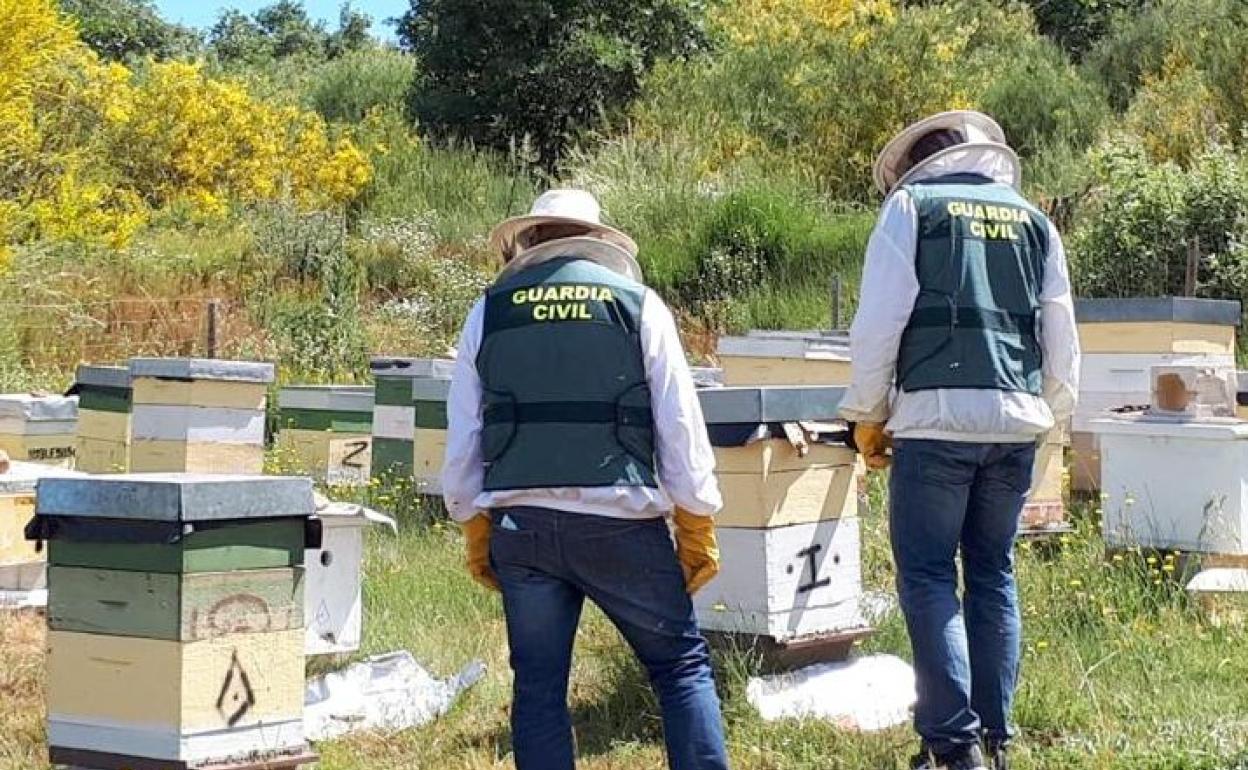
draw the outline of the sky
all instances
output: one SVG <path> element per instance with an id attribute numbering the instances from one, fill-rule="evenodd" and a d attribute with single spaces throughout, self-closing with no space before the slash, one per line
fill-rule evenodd
<path id="1" fill-rule="evenodd" d="M 156 4 L 162 16 L 170 21 L 201 29 L 210 28 L 224 9 L 233 8 L 249 14 L 261 8 L 272 4 L 275 0 L 157 0 Z M 394 37 L 392 26 L 384 24 L 385 19 L 399 16 L 411 6 L 408 0 L 353 0 L 352 4 L 354 8 L 373 17 L 373 34 L 391 41 Z M 311 17 L 324 20 L 331 29 L 336 29 L 342 0 L 303 0 L 303 5 Z"/>

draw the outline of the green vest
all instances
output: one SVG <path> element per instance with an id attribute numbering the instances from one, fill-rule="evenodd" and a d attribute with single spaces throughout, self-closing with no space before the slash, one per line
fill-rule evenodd
<path id="1" fill-rule="evenodd" d="M 653 422 L 639 330 L 645 287 L 585 259 L 567 258 L 532 266 L 494 285 L 486 293 L 482 344 L 476 363 L 484 391 L 482 442 L 486 490 L 556 487 L 656 487 Z"/>
<path id="2" fill-rule="evenodd" d="M 916 269 L 920 290 L 901 342 L 897 369 L 899 386 L 906 392 L 935 389 L 987 389 L 1042 394 L 1042 352 L 1039 336 L 1040 295 L 1048 249 L 1048 219 L 1011 187 L 976 175 L 954 175 L 905 186 L 916 206 L 918 226 Z"/>

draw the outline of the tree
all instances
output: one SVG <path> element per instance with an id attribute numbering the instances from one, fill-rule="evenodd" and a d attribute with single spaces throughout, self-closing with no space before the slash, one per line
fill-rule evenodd
<path id="1" fill-rule="evenodd" d="M 355 10 L 350 2 L 345 2 L 340 9 L 339 18 L 339 29 L 330 37 L 328 45 L 331 57 L 337 57 L 350 52 L 364 50 L 373 46 L 375 42 L 369 33 L 372 22 L 372 17 L 365 13 Z"/>
<path id="2" fill-rule="evenodd" d="M 261 9 L 254 14 L 254 21 L 271 42 L 274 56 L 281 58 L 295 55 L 306 54 L 319 57 L 324 55 L 328 39 L 323 23 L 310 19 L 301 3 L 294 0 L 279 0 L 279 2 Z"/>
<path id="3" fill-rule="evenodd" d="M 531 140 L 545 169 L 554 169 L 569 142 L 580 133 L 596 126 L 636 98 L 643 75 L 661 58 L 689 56 L 706 46 L 705 0 L 414 0 L 398 24 L 400 42 L 418 56 L 420 73 L 408 105 L 425 130 L 437 136 L 462 138 L 500 149 L 525 136 Z"/>
<path id="4" fill-rule="evenodd" d="M 1040 31 L 1053 39 L 1075 58 L 1080 58 L 1110 32 L 1111 22 L 1118 13 L 1131 14 L 1140 12 L 1149 4 L 1149 0 L 1027 0 L 1027 4 L 1032 8 Z"/>
<path id="5" fill-rule="evenodd" d="M 224 10 L 208 34 L 209 43 L 219 58 L 224 62 L 256 62 L 273 56 L 272 42 L 256 22 L 245 14 L 233 9 Z"/>
<path id="6" fill-rule="evenodd" d="M 178 57 L 196 51 L 200 42 L 196 33 L 161 19 L 151 0 L 60 0 L 60 9 L 77 22 L 80 38 L 103 58 L 116 61 L 149 56 L 159 60 Z"/>

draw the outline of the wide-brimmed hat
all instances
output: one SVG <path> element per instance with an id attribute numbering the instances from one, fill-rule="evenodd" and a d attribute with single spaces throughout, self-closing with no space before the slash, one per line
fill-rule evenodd
<path id="1" fill-rule="evenodd" d="M 529 214 L 508 219 L 494 228 L 489 236 L 490 244 L 509 258 L 515 257 L 515 250 L 511 248 L 518 236 L 528 229 L 544 224 L 568 224 L 585 226 L 591 230 L 593 236 L 619 247 L 635 258 L 639 246 L 627 234 L 601 222 L 601 207 L 592 194 L 583 190 L 571 189 L 553 189 L 544 193 L 535 200 Z"/>
<path id="2" fill-rule="evenodd" d="M 1009 182 L 1016 187 L 1021 181 L 1021 164 L 1016 153 L 1008 146 L 1003 130 L 993 118 L 980 112 L 969 110 L 959 110 L 937 114 L 908 126 L 888 143 L 877 159 L 874 168 L 874 180 L 878 190 L 887 195 L 922 168 L 954 153 L 973 151 L 989 152 L 1000 155 L 1010 176 Z M 910 165 L 909 154 L 916 142 L 929 133 L 941 130 L 955 130 L 961 132 L 966 141 L 938 151 L 914 166 Z"/>

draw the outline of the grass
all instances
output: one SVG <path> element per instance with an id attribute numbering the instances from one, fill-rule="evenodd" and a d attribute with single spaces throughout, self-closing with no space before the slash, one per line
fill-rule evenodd
<path id="1" fill-rule="evenodd" d="M 1217 628 L 1189 603 L 1180 586 L 1181 559 L 1130 554 L 1107 558 L 1095 527 L 1096 512 L 1085 507 L 1076 533 L 1046 545 L 1020 545 L 1018 551 L 1025 619 L 1024 671 L 1016 711 L 1024 736 L 1014 756 L 1020 770 L 1223 770 L 1248 767 L 1248 655 L 1243 654 L 1248 636 L 1244 627 Z M 510 678 L 503 622 L 497 597 L 476 587 L 460 567 L 462 541 L 454 526 L 407 526 L 397 538 L 379 529 L 370 534 L 366 566 L 364 655 L 405 648 L 440 676 L 450 676 L 474 657 L 486 661 L 490 671 L 440 722 L 393 736 L 359 735 L 319 746 L 324 770 L 476 769 L 510 767 L 508 716 Z M 602 614 L 591 608 L 579 632 L 571 696 L 581 769 L 592 770 L 663 768 L 658 710 L 642 671 Z M 908 726 L 869 735 L 850 734 L 820 722 L 762 723 L 745 700 L 745 685 L 754 667 L 749 653 L 737 650 L 716 654 L 733 767 L 751 770 L 889 770 L 903 766 L 915 743 Z M 42 622 L 33 616 L 0 616 L 0 770 L 42 769 Z M 865 580 L 872 590 L 888 590 L 892 582 L 882 510 L 882 485 L 876 481 L 865 518 Z M 895 611 L 859 651 L 909 655 L 904 629 Z M 330 665 L 318 660 L 314 673 Z"/>

